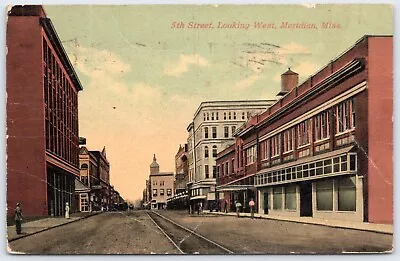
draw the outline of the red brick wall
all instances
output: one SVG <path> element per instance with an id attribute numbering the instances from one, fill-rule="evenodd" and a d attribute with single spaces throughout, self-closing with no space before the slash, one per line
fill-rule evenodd
<path id="1" fill-rule="evenodd" d="M 8 215 L 12 215 L 17 202 L 22 202 L 24 215 L 29 216 L 47 215 L 45 153 L 44 100 L 42 74 L 42 34 L 38 16 L 9 16 L 7 26 L 7 60 L 6 65 L 7 119 L 7 205 L 9 210 Z"/>
<path id="2" fill-rule="evenodd" d="M 391 37 L 380 37 L 378 38 L 369 38 L 368 45 L 368 77 L 369 81 L 368 98 L 369 111 L 368 118 L 368 153 L 369 158 L 368 165 L 368 208 L 369 222 L 378 223 L 393 223 L 393 164 L 392 160 L 393 154 L 393 80 L 393 41 Z"/>

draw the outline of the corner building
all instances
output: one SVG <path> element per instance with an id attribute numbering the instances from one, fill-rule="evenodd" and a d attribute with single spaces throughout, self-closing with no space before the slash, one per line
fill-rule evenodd
<path id="1" fill-rule="evenodd" d="M 311 217 L 315 218 L 377 223 L 393 224 L 393 122 L 393 40 L 391 36 L 367 36 L 363 37 L 346 51 L 300 85 L 297 84 L 298 75 L 290 70 L 282 75 L 282 98 L 262 114 L 252 118 L 245 127 L 237 133 L 235 144 L 220 153 L 217 162 L 219 169 L 218 185 L 217 190 L 223 192 L 227 198 L 240 191 L 250 190 L 254 191 L 259 213 L 277 216 Z M 249 198 L 235 196 L 244 204 L 248 205 Z"/>
<path id="2" fill-rule="evenodd" d="M 196 209 L 198 203 L 202 203 L 204 209 L 212 209 L 216 207 L 215 203 L 218 198 L 215 188 L 216 183 L 217 171 L 215 160 L 219 151 L 226 149 L 224 148 L 235 141 L 233 135 L 239 127 L 243 125 L 251 116 L 266 110 L 269 106 L 273 104 L 274 100 L 240 100 L 238 101 L 210 101 L 202 102 L 195 112 L 193 122 L 186 128 L 189 134 L 187 142 L 188 146 L 189 170 L 189 176 L 188 189 L 190 201 L 190 206 L 192 210 Z"/>
<path id="3" fill-rule="evenodd" d="M 49 18 L 47 18 L 42 6 L 26 6 L 13 6 L 8 15 L 6 42 L 7 46 L 6 77 L 7 109 L 7 198 L 8 216 L 14 215 L 12 211 L 18 201 L 23 203 L 24 216 L 32 216 L 63 215 L 66 201 L 71 205 L 71 210 L 76 209 L 74 195 L 75 178 L 79 177 L 78 116 L 78 92 L 82 90 L 82 86 Z"/>

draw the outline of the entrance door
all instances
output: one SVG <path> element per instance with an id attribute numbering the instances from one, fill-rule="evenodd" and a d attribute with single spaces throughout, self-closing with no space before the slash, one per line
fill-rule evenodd
<path id="1" fill-rule="evenodd" d="M 268 214 L 268 210 L 269 198 L 269 194 L 268 192 L 264 192 L 264 214 Z"/>
<path id="2" fill-rule="evenodd" d="M 300 216 L 308 216 L 312 217 L 312 183 L 308 181 L 309 182 L 304 182 L 300 183 Z"/>

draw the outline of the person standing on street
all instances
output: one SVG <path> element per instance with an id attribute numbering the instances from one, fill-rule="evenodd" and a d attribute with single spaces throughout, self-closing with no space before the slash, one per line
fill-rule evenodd
<path id="1" fill-rule="evenodd" d="M 236 204 L 235 204 L 237 216 L 239 219 L 240 215 L 240 209 L 242 206 L 242 204 L 238 201 L 236 201 Z"/>
<path id="2" fill-rule="evenodd" d="M 229 201 L 225 200 L 224 205 L 224 212 L 227 213 L 228 213 L 228 202 Z"/>
<path id="3" fill-rule="evenodd" d="M 69 204 L 70 203 L 66 202 L 65 211 L 65 218 L 67 219 L 71 218 L 69 216 L 70 209 Z"/>
<path id="4" fill-rule="evenodd" d="M 249 203 L 249 204 L 251 215 L 252 220 L 254 217 L 254 211 L 255 201 L 254 203 L 253 199 L 252 197 Z"/>
<path id="5" fill-rule="evenodd" d="M 15 218 L 16 228 L 16 232 L 18 235 L 22 233 L 22 224 L 23 218 L 21 204 L 19 203 L 17 203 L 15 210 Z"/>

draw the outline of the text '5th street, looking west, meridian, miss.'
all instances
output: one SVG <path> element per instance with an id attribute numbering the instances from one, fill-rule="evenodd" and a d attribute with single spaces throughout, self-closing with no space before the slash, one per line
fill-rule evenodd
<path id="1" fill-rule="evenodd" d="M 174 21 L 171 25 L 172 29 L 231 29 L 241 29 L 245 30 L 252 29 L 342 29 L 342 25 L 340 23 L 336 22 L 327 21 L 320 24 L 315 23 L 303 22 L 293 22 L 283 21 L 278 23 L 272 22 L 268 22 L 256 21 L 252 23 L 232 22 L 220 22 L 222 21 L 214 22 L 195 22 L 191 21 L 186 23 L 182 21 Z"/>

